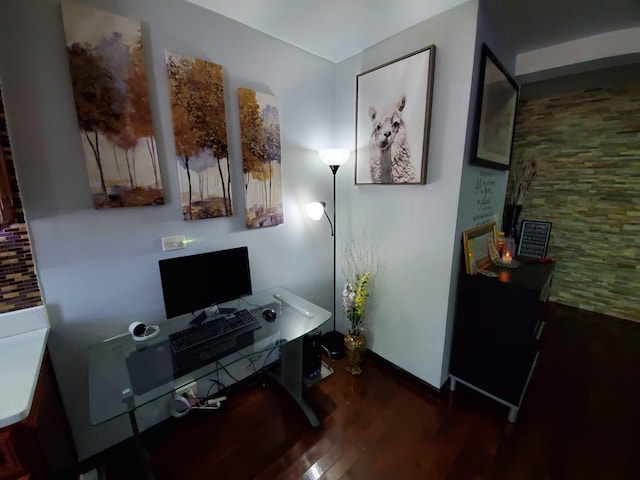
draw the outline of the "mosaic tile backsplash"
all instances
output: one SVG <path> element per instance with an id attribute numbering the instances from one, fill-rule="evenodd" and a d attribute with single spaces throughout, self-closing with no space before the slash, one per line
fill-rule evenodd
<path id="1" fill-rule="evenodd" d="M 14 203 L 17 207 L 17 218 L 15 223 L 0 230 L 0 313 L 18 310 L 43 304 L 42 303 L 41 293 L 36 275 L 30 241 L 19 192 L 8 133 L 2 98 L 2 93 L 0 89 L 0 145 L 7 163 L 7 167 L 13 194 Z"/>

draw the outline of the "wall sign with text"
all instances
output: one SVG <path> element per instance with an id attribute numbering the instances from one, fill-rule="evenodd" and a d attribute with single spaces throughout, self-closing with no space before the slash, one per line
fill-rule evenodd
<path id="1" fill-rule="evenodd" d="M 524 220 L 522 223 L 520 239 L 518 250 L 518 255 L 542 258 L 546 257 L 552 223 L 550 222 Z"/>

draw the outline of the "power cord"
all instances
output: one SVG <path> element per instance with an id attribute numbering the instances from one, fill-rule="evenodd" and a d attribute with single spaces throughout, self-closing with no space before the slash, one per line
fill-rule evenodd
<path id="1" fill-rule="evenodd" d="M 192 408 L 202 410 L 216 410 L 222 407 L 222 402 L 227 400 L 227 396 L 221 396 L 216 398 L 208 399 L 204 399 L 198 400 L 198 404 Z"/>
<path id="2" fill-rule="evenodd" d="M 225 392 L 226 391 L 226 387 L 223 383 L 216 379 L 209 379 L 212 383 L 207 392 L 206 399 L 210 398 L 212 389 L 216 386 L 218 386 L 216 393 L 217 394 L 221 392 Z"/>
<path id="3" fill-rule="evenodd" d="M 227 400 L 227 396 L 221 396 L 214 398 L 198 398 L 192 390 L 181 395 L 176 395 L 169 405 L 169 413 L 175 418 L 180 418 L 185 416 L 192 410 L 217 410 L 221 408 L 222 402 Z"/>
<path id="4" fill-rule="evenodd" d="M 219 368 L 216 371 L 216 378 L 209 378 L 211 383 L 204 398 L 197 397 L 196 393 L 192 389 L 180 395 L 175 395 L 170 403 L 169 408 L 170 414 L 176 418 L 180 418 L 186 415 L 192 410 L 217 410 L 222 407 L 222 403 L 228 399 L 226 395 L 227 391 L 227 387 L 219 379 Z M 280 343 L 276 343 L 270 350 L 248 358 L 249 362 L 246 368 L 248 371 L 253 370 L 253 375 L 258 376 L 262 375 L 268 370 L 267 363 L 272 354 L 279 349 Z M 229 377 L 237 383 L 241 381 L 232 375 L 225 364 L 217 362 Z M 262 356 L 266 352 L 262 365 L 259 369 L 256 366 Z M 216 386 L 217 389 L 214 395 L 223 394 L 212 398 L 212 391 Z"/>

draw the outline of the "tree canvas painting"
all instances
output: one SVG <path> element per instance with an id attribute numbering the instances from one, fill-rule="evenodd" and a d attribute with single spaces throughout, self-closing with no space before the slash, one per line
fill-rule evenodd
<path id="1" fill-rule="evenodd" d="M 284 220 L 282 201 L 281 156 L 279 107 L 278 98 L 270 95 L 239 87 L 238 94 L 241 134 L 246 213 L 246 223 L 248 228 L 257 228 L 282 224 Z"/>
<path id="2" fill-rule="evenodd" d="M 200 59 L 196 59 L 165 51 L 169 79 L 170 97 L 174 131 L 174 137 L 184 220 L 192 220 L 232 215 L 231 177 L 228 155 L 222 69 L 220 65 Z"/>
<path id="3" fill-rule="evenodd" d="M 95 209 L 164 204 L 163 191 L 152 124 L 147 81 L 144 63 L 140 25 L 138 21 L 71 2 L 63 2 L 62 9 L 67 48 L 76 110 L 89 180 Z"/>

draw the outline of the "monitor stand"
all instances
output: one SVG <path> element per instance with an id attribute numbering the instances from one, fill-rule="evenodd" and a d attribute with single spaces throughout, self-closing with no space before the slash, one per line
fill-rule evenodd
<path id="1" fill-rule="evenodd" d="M 321 343 L 323 348 L 327 353 L 330 359 L 336 359 L 343 358 L 345 355 L 344 336 L 340 332 L 336 330 L 332 330 L 332 331 L 325 333 L 322 337 Z"/>
<path id="2" fill-rule="evenodd" d="M 230 307 L 218 307 L 218 312 L 221 314 L 232 314 L 236 312 L 237 310 L 236 308 Z"/>
<path id="3" fill-rule="evenodd" d="M 199 314 L 194 317 L 189 323 L 191 325 L 199 325 L 205 321 L 207 317 L 205 310 L 202 310 Z"/>

